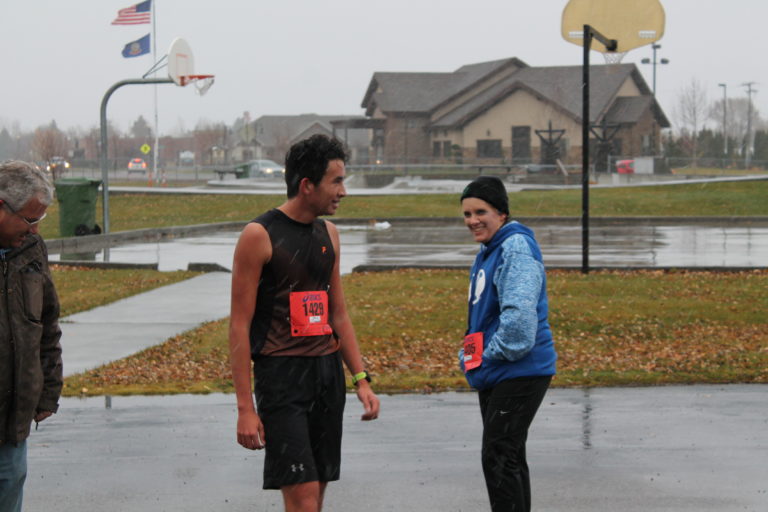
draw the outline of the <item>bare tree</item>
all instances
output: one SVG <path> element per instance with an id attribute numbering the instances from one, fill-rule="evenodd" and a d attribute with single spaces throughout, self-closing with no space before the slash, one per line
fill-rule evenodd
<path id="1" fill-rule="evenodd" d="M 35 130 L 32 146 L 34 152 L 40 160 L 50 163 L 54 157 L 64 155 L 67 148 L 67 141 L 64 133 L 59 130 L 54 121 L 46 127 L 40 127 Z M 59 178 L 64 169 L 59 166 L 52 166 L 52 171 L 54 180 Z"/>
<path id="2" fill-rule="evenodd" d="M 203 164 L 212 165 L 216 163 L 215 159 L 217 154 L 223 155 L 226 160 L 228 127 L 222 123 L 212 123 L 201 121 L 196 127 L 193 133 L 196 154 L 201 155 Z"/>
<path id="3" fill-rule="evenodd" d="M 693 161 L 693 166 L 697 165 L 698 151 L 698 144 L 697 142 L 698 134 L 707 118 L 709 113 L 709 108 L 706 96 L 706 92 L 700 82 L 694 78 L 687 86 L 682 89 L 678 97 L 678 103 L 674 111 L 681 125 L 681 136 L 687 139 Z"/>

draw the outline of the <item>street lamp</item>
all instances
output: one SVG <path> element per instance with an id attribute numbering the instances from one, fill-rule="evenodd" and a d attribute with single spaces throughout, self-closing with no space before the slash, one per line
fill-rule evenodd
<path id="1" fill-rule="evenodd" d="M 719 83 L 718 86 L 723 88 L 723 126 L 724 148 L 724 159 L 727 159 L 728 155 L 728 146 L 727 123 L 727 84 L 723 83 Z M 725 160 L 724 165 L 725 167 Z"/>
<path id="2" fill-rule="evenodd" d="M 652 95 L 655 103 L 656 99 L 656 68 L 657 64 L 665 65 L 669 63 L 669 59 L 663 58 L 657 61 L 656 51 L 661 48 L 661 44 L 652 44 L 653 55 L 652 60 L 647 58 L 642 59 L 640 63 L 647 64 L 652 64 L 653 68 Z M 655 156 L 656 136 L 656 122 L 655 118 L 652 127 L 652 151 Z"/>

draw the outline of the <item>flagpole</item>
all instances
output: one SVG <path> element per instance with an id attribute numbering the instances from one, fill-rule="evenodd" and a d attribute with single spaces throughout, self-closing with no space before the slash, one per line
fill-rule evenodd
<path id="1" fill-rule="evenodd" d="M 154 113 L 155 137 L 153 147 L 154 151 L 153 166 L 153 175 L 156 182 L 158 181 L 158 166 L 159 144 L 159 134 L 158 97 L 158 88 L 156 83 L 154 86 Z M 157 0 L 152 0 L 151 13 L 152 11 L 152 56 L 153 62 L 157 63 L 156 50 L 156 18 Z"/>

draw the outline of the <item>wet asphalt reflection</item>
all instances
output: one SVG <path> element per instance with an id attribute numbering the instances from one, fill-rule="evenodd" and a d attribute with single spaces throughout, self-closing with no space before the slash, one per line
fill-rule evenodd
<path id="1" fill-rule="evenodd" d="M 734 225 L 614 225 L 591 227 L 590 232 L 590 266 L 667 267 L 741 267 L 764 266 L 768 260 L 768 226 Z M 399 224 L 380 230 L 368 225 L 339 225 L 342 247 L 341 271 L 346 274 L 358 265 L 424 265 L 469 266 L 478 249 L 461 222 L 448 225 L 421 225 Z M 113 262 L 136 263 L 157 263 L 161 271 L 185 269 L 189 263 L 216 263 L 231 270 L 233 251 L 239 232 L 219 232 L 203 236 L 148 243 L 131 244 L 110 248 L 109 260 Z M 529 225 L 534 229 L 548 266 L 581 266 L 581 229 L 579 225 L 542 222 Z M 82 255 L 64 255 L 61 259 L 77 259 L 88 258 L 100 261 L 104 259 L 103 252 Z M 52 255 L 51 260 L 59 259 L 59 255 Z"/>

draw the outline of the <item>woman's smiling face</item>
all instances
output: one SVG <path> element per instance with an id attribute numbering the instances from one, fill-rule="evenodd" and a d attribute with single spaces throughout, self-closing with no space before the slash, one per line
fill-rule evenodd
<path id="1" fill-rule="evenodd" d="M 485 201 L 481 199 L 473 197 L 469 197 L 462 200 L 462 210 L 465 224 L 472 234 L 476 242 L 483 243 L 488 243 L 499 229 L 506 223 L 508 216 L 502 213 Z"/>

